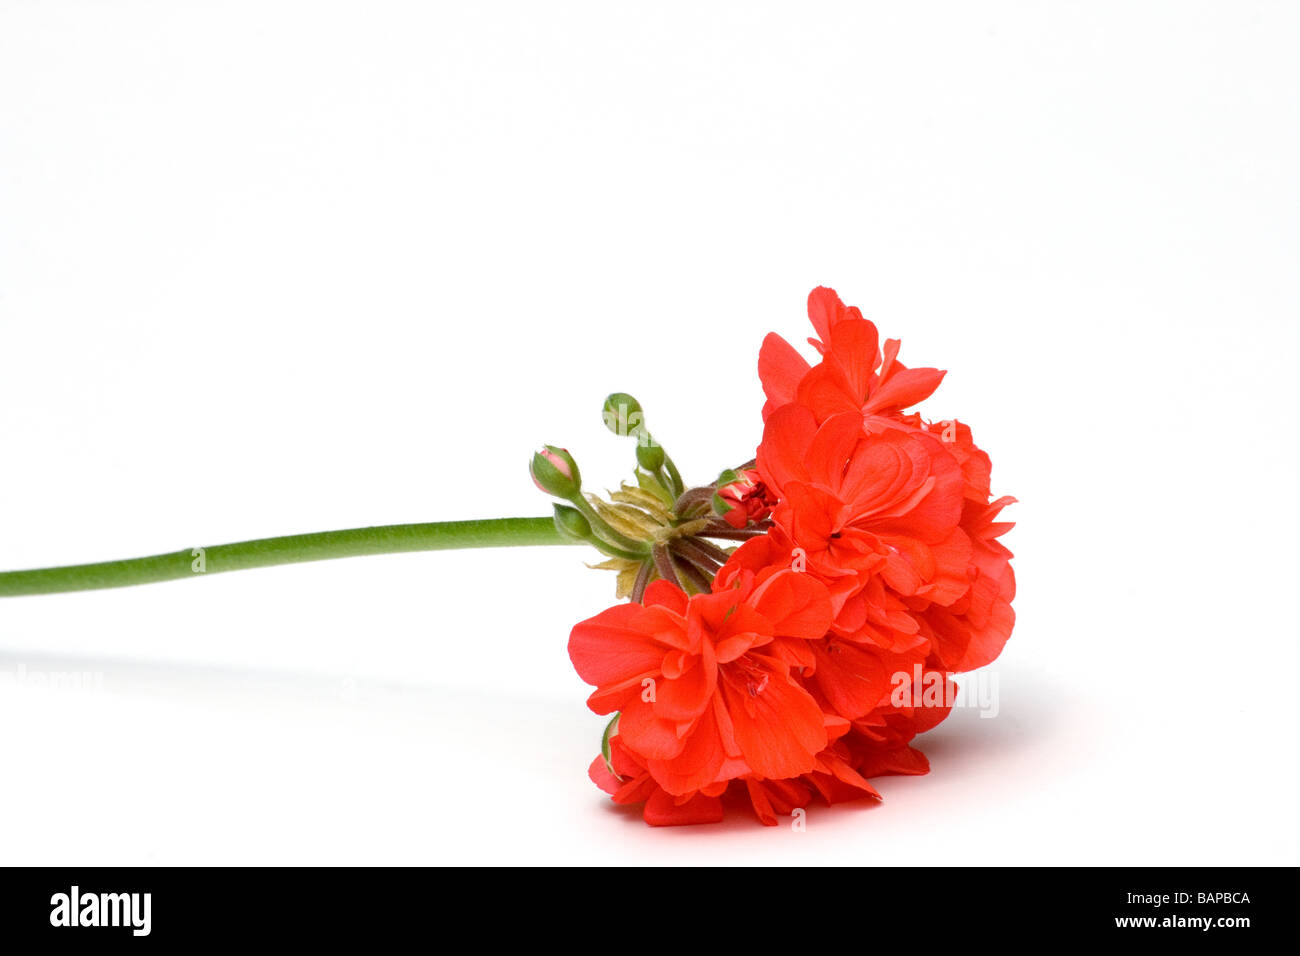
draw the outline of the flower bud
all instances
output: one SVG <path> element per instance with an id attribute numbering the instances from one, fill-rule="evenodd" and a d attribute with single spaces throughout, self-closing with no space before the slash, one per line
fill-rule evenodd
<path id="1" fill-rule="evenodd" d="M 576 462 L 567 450 L 548 445 L 534 455 L 530 467 L 530 472 L 534 482 L 543 492 L 569 500 L 579 494 L 581 485 L 580 473 Z"/>
<path id="2" fill-rule="evenodd" d="M 587 518 L 574 508 L 556 503 L 553 507 L 553 516 L 555 525 L 559 533 L 568 540 L 579 542 L 586 542 L 590 540 L 592 533 L 591 526 Z"/>
<path id="3" fill-rule="evenodd" d="M 726 520 L 729 525 L 738 529 L 744 527 L 751 521 L 761 521 L 768 517 L 775 502 L 760 479 L 758 471 L 751 469 L 743 469 L 739 471 L 727 470 L 719 478 L 718 489 L 713 498 L 713 510 Z"/>
<path id="4" fill-rule="evenodd" d="M 639 466 L 652 473 L 657 471 L 664 465 L 665 455 L 662 446 L 652 443 L 644 444 L 639 442 L 636 449 L 636 458 Z"/>
<path id="5" fill-rule="evenodd" d="M 609 721 L 602 736 L 601 747 L 601 753 L 608 770 L 619 780 L 623 779 L 614 768 L 612 757 L 611 738 L 617 734 L 618 724 L 621 714 L 615 713 L 614 717 Z"/>
<path id="6" fill-rule="evenodd" d="M 622 437 L 638 437 L 645 433 L 644 415 L 640 403 L 633 397 L 625 393 L 613 393 L 607 397 L 603 406 L 602 415 L 606 427 L 613 433 Z"/>

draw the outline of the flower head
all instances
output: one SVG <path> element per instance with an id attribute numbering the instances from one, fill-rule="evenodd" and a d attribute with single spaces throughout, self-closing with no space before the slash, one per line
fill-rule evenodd
<path id="1" fill-rule="evenodd" d="M 619 567 L 637 578 L 632 603 L 612 607 L 573 628 L 568 650 L 579 675 L 596 689 L 587 702 L 596 713 L 613 715 L 604 753 L 592 763 L 591 778 L 619 803 L 643 803 L 646 821 L 656 825 L 715 821 L 728 803 L 744 803 L 767 825 L 811 800 L 879 799 L 870 777 L 928 772 L 928 762 L 911 741 L 946 718 L 953 701 L 952 674 L 983 666 L 998 656 L 1014 625 L 1012 555 L 997 539 L 1011 527 L 999 514 L 1014 498 L 990 499 L 990 457 L 976 446 L 969 426 L 952 418 L 929 422 L 911 408 L 934 393 L 945 372 L 901 365 L 898 340 L 880 342 L 876 327 L 829 289 L 817 288 L 808 299 L 815 364 L 775 334 L 760 349 L 759 372 L 766 396 L 763 437 L 754 460 L 704 488 L 685 489 L 667 458 L 638 454 L 639 493 L 626 488 L 609 505 L 590 499 L 596 516 L 645 544 L 651 555 Z M 636 400 L 617 394 L 618 430 L 636 413 L 638 436 L 648 436 Z M 643 492 L 670 487 L 684 490 L 658 507 Z M 900 675 L 907 686 L 921 679 L 928 693 L 898 696 Z M 736 542 L 729 550 L 700 539 Z M 625 510 L 634 504 L 655 520 Z"/>

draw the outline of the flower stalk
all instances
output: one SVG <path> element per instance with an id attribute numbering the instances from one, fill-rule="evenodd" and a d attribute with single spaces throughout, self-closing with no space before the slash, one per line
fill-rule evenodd
<path id="1" fill-rule="evenodd" d="M 564 545 L 583 543 L 561 535 L 552 517 L 516 517 L 379 526 L 257 539 L 131 559 L 47 568 L 0 572 L 0 597 L 7 597 L 123 587 L 254 568 L 376 554 L 479 548 Z"/>

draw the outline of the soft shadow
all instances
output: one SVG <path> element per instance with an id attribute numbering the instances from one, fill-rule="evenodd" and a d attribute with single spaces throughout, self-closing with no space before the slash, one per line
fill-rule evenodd
<path id="1" fill-rule="evenodd" d="M 1052 738 L 1061 724 L 1060 720 L 1069 698 L 1069 690 L 1050 677 L 1023 669 L 997 669 L 998 680 L 997 713 L 984 717 L 977 706 L 956 707 L 948 718 L 935 729 L 917 738 L 916 744 L 933 762 L 954 766 L 967 761 L 985 763 L 1042 745 Z M 977 677 L 956 677 L 958 684 Z"/>
<path id="2" fill-rule="evenodd" d="M 337 715 L 399 719 L 415 723 L 427 722 L 461 736 L 469 725 L 543 741 L 574 727 L 589 738 L 591 731 L 590 716 L 579 700 L 570 708 L 558 697 L 505 690 L 485 692 L 448 684 L 368 679 L 321 672 L 216 666 L 199 663 L 100 656 L 36 654 L 29 652 L 0 651 L 0 691 L 9 683 L 35 688 L 49 694 L 94 694 L 189 703 L 230 710 L 327 710 Z"/>

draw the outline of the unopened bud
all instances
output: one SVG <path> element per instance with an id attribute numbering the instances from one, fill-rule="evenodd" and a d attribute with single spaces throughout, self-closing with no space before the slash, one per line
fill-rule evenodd
<path id="1" fill-rule="evenodd" d="M 648 444 L 638 443 L 636 450 L 636 459 L 641 468 L 651 472 L 656 472 L 664 465 L 665 455 L 662 446 L 655 444 Z"/>
<path id="2" fill-rule="evenodd" d="M 734 506 L 726 501 L 722 496 L 715 492 L 711 498 L 711 502 L 713 511 L 720 516 L 725 516 L 734 509 Z"/>
<path id="3" fill-rule="evenodd" d="M 560 534 L 568 540 L 583 542 L 590 540 L 592 531 L 589 521 L 578 511 L 571 507 L 557 503 L 553 507 L 555 525 Z"/>
<path id="4" fill-rule="evenodd" d="M 622 437 L 638 437 L 645 433 L 644 415 L 640 403 L 633 397 L 625 393 L 613 393 L 607 397 L 603 406 L 602 415 L 606 427 L 613 433 Z"/>
<path id="5" fill-rule="evenodd" d="M 579 494 L 581 486 L 580 473 L 576 462 L 567 450 L 548 445 L 534 455 L 530 467 L 530 472 L 534 482 L 543 492 L 569 500 Z"/>
<path id="6" fill-rule="evenodd" d="M 712 498 L 713 510 L 735 528 L 743 528 L 751 521 L 760 521 L 768 518 L 775 503 L 759 478 L 759 474 L 755 469 L 726 470 L 720 475 L 718 489 Z"/>

